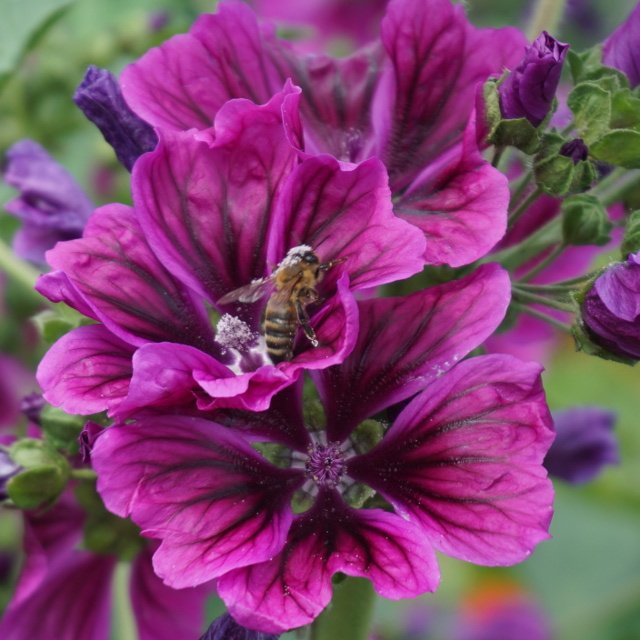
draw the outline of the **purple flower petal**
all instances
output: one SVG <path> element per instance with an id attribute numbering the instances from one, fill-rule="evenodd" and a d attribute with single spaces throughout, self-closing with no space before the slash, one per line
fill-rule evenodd
<path id="1" fill-rule="evenodd" d="M 218 110 L 231 98 L 248 98 L 257 103 L 267 102 L 281 87 L 284 79 L 278 72 L 265 51 L 264 40 L 272 39 L 266 31 L 261 31 L 251 10 L 242 2 L 225 2 L 220 5 L 217 14 L 200 16 L 189 34 L 174 37 L 160 47 L 152 49 L 139 60 L 125 69 L 122 75 L 121 85 L 127 102 L 137 114 L 153 125 L 176 130 L 185 130 L 193 127 L 201 129 L 210 127 Z"/>
<path id="2" fill-rule="evenodd" d="M 439 571 L 433 550 L 413 525 L 392 514 L 376 509 L 353 510 L 344 503 L 336 492 L 324 490 L 310 511 L 297 518 L 291 529 L 286 545 L 280 554 L 269 561 L 230 572 L 218 580 L 218 591 L 234 618 L 243 625 L 268 633 L 279 633 L 311 622 L 331 600 L 331 577 L 337 572 L 369 578 L 380 595 L 394 599 L 415 596 L 435 589 L 439 581 Z"/>
<path id="3" fill-rule="evenodd" d="M 46 298 L 53 302 L 63 302 L 85 316 L 98 321 L 98 317 L 88 302 L 63 271 L 59 270 L 55 270 L 40 276 L 36 282 L 35 289 Z"/>
<path id="4" fill-rule="evenodd" d="M 422 291 L 402 298 L 374 299 L 360 302 L 360 329 L 356 346 L 351 355 L 340 365 L 323 371 L 316 377 L 327 413 L 327 428 L 330 440 L 342 441 L 359 422 L 394 404 L 410 397 L 430 384 L 489 336 L 503 319 L 510 297 L 510 283 L 507 273 L 496 265 L 485 265 L 466 278 Z"/>
<path id="5" fill-rule="evenodd" d="M 254 630 L 248 629 L 240 625 L 227 613 L 214 620 L 200 640 L 278 640 L 279 635 L 265 634 Z"/>
<path id="6" fill-rule="evenodd" d="M 417 519 L 427 537 L 439 551 L 477 564 L 508 565 L 523 560 L 537 543 L 547 538 L 552 511 L 553 489 L 541 463 L 554 437 L 551 420 L 545 401 L 538 365 L 523 363 L 509 356 L 496 355 L 476 358 L 463 362 L 434 382 L 403 411 L 380 444 L 369 453 L 350 460 L 348 474 L 374 488 L 387 498 L 402 515 Z"/>
<path id="7" fill-rule="evenodd" d="M 87 415 L 110 409 L 118 405 L 127 394 L 132 370 L 131 358 L 135 349 L 112 334 L 102 324 L 78 327 L 58 340 L 45 355 L 38 368 L 37 378 L 47 401 L 71 414 Z"/>
<path id="8" fill-rule="evenodd" d="M 154 569 L 167 585 L 180 588 L 202 584 L 235 568 L 262 561 L 280 552 L 292 519 L 289 503 L 292 494 L 302 483 L 302 474 L 298 471 L 277 469 L 249 447 L 241 436 L 215 423 L 183 417 L 157 416 L 139 420 L 135 423 L 110 428 L 99 438 L 92 452 L 92 462 L 98 474 L 98 489 L 107 507 L 117 515 L 130 516 L 149 536 L 161 538 L 162 542 L 154 557 Z"/>
<path id="9" fill-rule="evenodd" d="M 150 341 L 171 340 L 194 345 L 209 351 L 213 349 L 213 335 L 204 308 L 186 288 L 169 273 L 151 251 L 130 208 L 114 204 L 99 209 L 93 215 L 83 238 L 59 245 L 47 254 L 48 260 L 54 267 L 64 271 L 107 327 L 125 341 L 139 346 Z"/>
<path id="10" fill-rule="evenodd" d="M 289 144 L 283 128 L 281 111 L 284 100 L 295 92 L 287 87 L 266 105 L 258 107 L 246 101 L 229 103 L 218 115 L 212 148 L 189 133 L 164 132 L 157 150 L 141 158 L 133 173 L 134 200 L 146 235 L 155 252 L 166 266 L 192 288 L 214 302 L 228 292 L 269 273 L 265 260 L 267 235 L 275 199 L 284 180 L 297 161 L 295 149 Z"/>
<path id="11" fill-rule="evenodd" d="M 612 430 L 617 418 L 616 413 L 600 407 L 576 407 L 568 410 L 554 412 L 553 416 L 556 433 L 556 438 L 543 463 L 551 475 L 576 484 L 587 482 L 595 478 L 607 464 L 617 464 L 620 460 L 617 440 Z"/>
<path id="12" fill-rule="evenodd" d="M 57 241 L 73 239 L 79 237 L 93 209 L 93 205 L 73 177 L 38 144 L 30 140 L 23 140 L 16 143 L 6 153 L 7 165 L 3 179 L 11 186 L 19 190 L 20 196 L 5 205 L 5 209 L 22 220 L 23 226 L 16 237 L 14 249 L 21 257 L 45 265 L 44 252 L 54 246 Z"/>
<path id="13" fill-rule="evenodd" d="M 414 227 L 399 219 L 393 214 L 386 172 L 381 162 L 372 158 L 349 170 L 344 170 L 338 161 L 327 155 L 307 159 L 292 173 L 282 194 L 271 234 L 267 260 L 275 264 L 284 258 L 289 248 L 301 245 L 311 246 L 323 262 L 338 259 L 346 260 L 345 264 L 329 271 L 326 278 L 327 283 L 332 283 L 340 272 L 349 272 L 352 289 L 367 288 L 407 277 L 423 269 L 424 238 Z"/>
<path id="14" fill-rule="evenodd" d="M 193 639 L 197 638 L 202 627 L 205 601 L 210 590 L 205 587 L 177 590 L 172 589 L 163 584 L 153 571 L 150 549 L 146 548 L 133 561 L 130 586 L 131 602 L 138 629 L 139 640 L 162 640 Z"/>
<path id="15" fill-rule="evenodd" d="M 382 40 L 390 60 L 380 80 L 376 100 L 388 108 L 373 107 L 379 117 L 374 121 L 379 147 L 378 156 L 383 158 L 389 170 L 391 185 L 394 192 L 408 184 L 420 168 L 460 139 L 473 107 L 476 84 L 485 80 L 492 74 L 499 74 L 505 66 L 511 66 L 519 60 L 525 41 L 521 33 L 514 29 L 476 29 L 467 22 L 463 7 L 452 5 L 449 0 L 391 0 L 382 24 Z"/>
<path id="16" fill-rule="evenodd" d="M 607 39 L 603 44 L 602 59 L 605 65 L 619 69 L 627 75 L 631 87 L 636 87 L 640 82 L 640 54 L 638 50 L 638 41 L 640 37 L 640 4 L 636 6 L 627 18 Z"/>
<path id="17" fill-rule="evenodd" d="M 152 128 L 132 112 L 124 100 L 116 78 L 107 69 L 100 69 L 92 65 L 87 68 L 84 79 L 74 93 L 73 100 L 87 118 L 97 126 L 106 140 L 114 149 L 119 161 L 130 171 L 140 155 L 153 149 L 157 143 L 157 136 Z"/>
<path id="18" fill-rule="evenodd" d="M 398 215 L 423 231 L 427 240 L 425 259 L 429 264 L 446 264 L 456 267 L 468 264 L 487 254 L 492 247 L 504 236 L 507 224 L 507 213 L 510 195 L 507 178 L 483 159 L 470 135 L 466 135 L 463 144 L 454 147 L 430 164 L 416 179 L 395 205 L 395 210 Z M 476 119 L 472 118 L 468 133 L 471 134 Z"/>

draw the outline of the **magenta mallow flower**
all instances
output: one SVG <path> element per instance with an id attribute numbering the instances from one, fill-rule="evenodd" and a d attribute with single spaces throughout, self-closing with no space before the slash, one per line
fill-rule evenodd
<path id="1" fill-rule="evenodd" d="M 107 70 L 90 65 L 81 83 L 74 93 L 73 100 L 89 120 L 98 127 L 105 139 L 113 148 L 120 163 L 130 171 L 140 155 L 155 148 L 158 140 L 153 128 L 132 112 L 125 102 L 116 78 Z"/>
<path id="2" fill-rule="evenodd" d="M 288 140 L 297 130 L 283 127 L 281 111 L 286 107 L 292 115 L 300 93 L 289 85 L 263 107 L 244 100 L 230 101 L 218 115 L 214 130 L 199 132 L 164 132 L 156 150 L 138 159 L 132 176 L 134 209 L 114 203 L 95 211 L 81 239 L 59 245 L 46 256 L 56 272 L 41 277 L 37 289 L 53 301 L 63 301 L 98 322 L 70 332 L 49 349 L 36 374 L 47 401 L 71 413 L 86 415 L 107 409 L 119 417 L 140 407 L 188 405 L 203 410 L 226 407 L 266 410 L 273 394 L 296 381 L 302 370 L 324 368 L 342 361 L 354 346 L 357 330 L 357 308 L 351 290 L 366 289 L 409 276 L 423 269 L 424 237 L 416 228 L 393 215 L 385 168 L 377 159 L 346 167 L 327 155 L 302 160 Z M 311 248 L 322 262 L 337 261 L 317 287 L 322 301 L 310 310 L 310 322 L 317 335 L 317 347 L 300 332 L 291 359 L 274 365 L 267 355 L 259 321 L 266 299 L 250 304 L 217 304 L 225 294 L 271 274 L 283 260 L 300 260 L 301 251 Z"/>
<path id="3" fill-rule="evenodd" d="M 278 640 L 279 635 L 267 634 L 245 628 L 240 625 L 228 614 L 224 614 L 212 622 L 212 623 L 200 640 Z"/>
<path id="4" fill-rule="evenodd" d="M 553 417 L 556 434 L 556 438 L 543 463 L 550 474 L 568 482 L 576 484 L 587 482 L 594 479 L 603 469 L 605 465 L 618 464 L 620 460 L 617 440 L 613 432 L 617 416 L 614 412 L 598 407 L 587 406 L 568 409 L 554 412 Z"/>
<path id="5" fill-rule="evenodd" d="M 467 22 L 463 7 L 446 0 L 391 0 L 381 27 L 381 39 L 345 59 L 304 55 L 292 44 L 276 38 L 273 29 L 259 23 L 244 2 L 222 2 L 216 15 L 201 15 L 188 34 L 177 36 L 150 51 L 123 71 L 121 83 L 127 102 L 140 117 L 161 130 L 208 129 L 222 106 L 231 98 L 244 97 L 260 103 L 268 101 L 288 77 L 302 89 L 301 113 L 304 126 L 304 152 L 309 155 L 328 153 L 345 162 L 359 162 L 373 156 L 380 158 L 388 169 L 396 214 L 419 228 L 428 238 L 424 259 L 433 264 L 465 265 L 484 255 L 504 235 L 509 194 L 506 178 L 483 160 L 476 146 L 472 117 L 476 84 L 518 62 L 525 40 L 516 29 L 477 29 Z"/>
<path id="6" fill-rule="evenodd" d="M 604 42 L 602 53 L 602 60 L 605 65 L 615 68 L 626 74 L 632 88 L 640 84 L 640 54 L 638 47 L 640 40 L 640 4 L 637 4 L 629 16 Z"/>
<path id="7" fill-rule="evenodd" d="M 25 139 L 14 144 L 6 153 L 6 167 L 4 171 L 4 179 L 6 183 L 20 192 L 18 197 L 4 205 L 6 210 L 20 219 L 23 223 L 13 239 L 13 247 L 17 255 L 24 259 L 43 265 L 47 264 L 43 255 L 59 241 L 79 238 L 94 207 L 84 192 L 71 175 L 48 154 L 46 150 L 34 141 Z"/>
<path id="8" fill-rule="evenodd" d="M 534 127 L 538 127 L 550 111 L 560 79 L 563 64 L 569 45 L 559 42 L 544 30 L 526 51 L 522 60 L 499 87 L 500 105 L 503 119 L 526 118 Z"/>
<path id="9" fill-rule="evenodd" d="M 130 516 L 148 535 L 161 540 L 153 561 L 156 573 L 170 586 L 181 588 L 216 580 L 218 593 L 239 625 L 266 633 L 279 633 L 311 622 L 330 601 L 332 577 L 336 572 L 369 578 L 380 596 L 396 599 L 435 590 L 440 577 L 434 550 L 479 564 L 508 565 L 526 558 L 537 543 L 547 538 L 553 491 L 541 462 L 554 436 L 540 380 L 540 366 L 499 355 L 461 360 L 495 330 L 504 316 L 509 300 L 509 278 L 498 265 L 485 265 L 466 278 L 400 298 L 359 300 L 360 327 L 355 348 L 342 364 L 312 372 L 325 418 L 302 418 L 302 381 L 277 395 L 268 411 L 258 413 L 223 410 L 210 414 L 211 419 L 174 415 L 139 416 L 135 421 L 108 428 L 98 438 L 91 453 L 100 492 L 108 509 L 122 517 Z M 276 442 L 280 447 L 263 447 L 264 442 Z M 267 458 L 270 450 L 277 466 Z"/>
<path id="10" fill-rule="evenodd" d="M 108 553 L 97 553 L 81 548 L 86 515 L 70 495 L 64 495 L 54 507 L 41 513 L 31 512 L 25 513 L 24 549 L 26 557 L 15 592 L 0 621 L 0 636 L 4 640 L 18 640 L 48 638 L 59 640 L 109 640 L 117 630 L 112 628 L 112 583 L 119 556 Z M 132 563 L 129 583 L 131 603 L 140 640 L 195 640 L 200 636 L 207 588 L 201 588 L 176 591 L 162 584 L 152 570 L 150 552 L 139 538 L 140 550 Z M 122 542 L 123 530 L 112 530 L 113 540 Z M 101 534 L 105 534 L 110 515 L 106 513 L 107 519 L 102 521 Z"/>
<path id="11" fill-rule="evenodd" d="M 581 317 L 588 334 L 593 341 L 615 355 L 636 360 L 640 358 L 640 327 L 638 320 L 640 313 L 640 253 L 629 254 L 627 261 L 610 265 L 595 281 L 585 298 L 581 308 Z"/>

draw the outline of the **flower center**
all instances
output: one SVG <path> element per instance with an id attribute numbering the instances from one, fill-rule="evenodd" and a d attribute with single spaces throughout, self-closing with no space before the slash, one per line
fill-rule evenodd
<path id="1" fill-rule="evenodd" d="M 346 466 L 343 453 L 337 443 L 330 443 L 327 445 L 315 444 L 310 447 L 305 465 L 305 469 L 308 476 L 319 486 L 321 486 L 333 488 L 337 486 L 345 472 Z"/>

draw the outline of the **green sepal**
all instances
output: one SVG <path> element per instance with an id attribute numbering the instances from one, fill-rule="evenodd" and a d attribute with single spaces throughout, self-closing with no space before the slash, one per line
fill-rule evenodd
<path id="1" fill-rule="evenodd" d="M 540 128 L 536 128 L 525 118 L 503 119 L 500 108 L 498 88 L 507 76 L 507 72 L 499 79 L 488 79 L 483 88 L 483 93 L 485 108 L 485 116 L 488 129 L 487 142 L 498 147 L 513 146 L 528 154 L 534 154 L 540 143 L 539 129 L 544 128 L 542 123 Z"/>
<path id="2" fill-rule="evenodd" d="M 68 414 L 57 408 L 50 405 L 45 405 L 40 414 L 40 424 L 46 440 L 55 448 L 71 454 L 77 453 L 78 449 L 78 438 L 87 419 L 86 417 L 79 416 Z"/>
<path id="3" fill-rule="evenodd" d="M 6 486 L 9 497 L 18 508 L 25 509 L 33 509 L 53 504 L 65 488 L 69 479 L 71 469 L 66 459 L 45 441 L 29 438 L 25 438 L 13 443 L 9 449 L 10 455 L 14 462 L 21 466 L 23 470 L 9 480 Z"/>
<path id="4" fill-rule="evenodd" d="M 591 48 L 580 52 L 569 49 L 567 56 L 567 60 L 572 77 L 575 85 L 587 81 L 601 81 L 609 86 L 628 87 L 628 80 L 625 74 L 618 70 L 602 64 L 602 45 L 599 44 Z"/>
<path id="5" fill-rule="evenodd" d="M 92 553 L 114 555 L 123 560 L 132 560 L 144 546 L 144 542 L 140 535 L 140 529 L 129 520 L 121 518 L 107 511 L 95 487 L 95 482 L 81 482 L 76 487 L 74 491 L 76 498 L 87 514 L 84 526 L 83 546 Z"/>
<path id="6" fill-rule="evenodd" d="M 537 185 L 547 194 L 555 196 L 561 196 L 573 193 L 579 193 L 588 189 L 595 182 L 597 175 L 593 164 L 588 160 L 581 161 L 576 163 L 569 157 L 560 154 L 560 149 L 567 140 L 557 133 L 547 133 L 543 138 L 542 145 L 534 160 L 533 170 Z"/>
<path id="7" fill-rule="evenodd" d="M 572 333 L 577 350 L 602 359 L 613 361 L 631 366 L 635 365 L 637 361 L 614 354 L 593 342 L 587 333 L 581 321 L 572 326 Z"/>
<path id="8" fill-rule="evenodd" d="M 58 304 L 52 309 L 48 309 L 37 314 L 33 317 L 33 321 L 42 339 L 46 344 L 51 345 L 68 332 L 77 327 L 94 323 L 94 321 L 84 316 L 65 304 Z"/>
<path id="9" fill-rule="evenodd" d="M 596 197 L 584 193 L 566 198 L 562 204 L 561 210 L 564 242 L 567 245 L 581 246 L 586 245 L 596 245 L 601 246 L 610 242 L 610 233 L 613 226 L 604 207 Z"/>
<path id="10" fill-rule="evenodd" d="M 575 87 L 568 96 L 567 103 L 574 115 L 574 122 L 580 136 L 585 142 L 589 146 L 609 131 L 612 111 L 612 94 L 597 84 L 590 82 L 583 82 Z"/>
<path id="11" fill-rule="evenodd" d="M 611 164 L 628 168 L 640 168 L 640 132 L 630 129 L 619 129 L 610 132 L 601 137 L 597 142 L 590 146 L 590 152 L 595 159 Z"/>
<path id="12" fill-rule="evenodd" d="M 629 254 L 640 251 L 640 210 L 635 210 L 628 215 L 625 226 L 624 237 L 620 249 L 622 260 L 626 260 Z"/>
<path id="13" fill-rule="evenodd" d="M 368 419 L 359 424 L 350 436 L 351 443 L 358 454 L 362 454 L 372 449 L 382 440 L 385 431 L 385 427 L 380 421 L 372 419 Z"/>

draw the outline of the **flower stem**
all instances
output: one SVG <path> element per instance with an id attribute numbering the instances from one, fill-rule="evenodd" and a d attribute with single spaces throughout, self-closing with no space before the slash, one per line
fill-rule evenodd
<path id="1" fill-rule="evenodd" d="M 365 579 L 347 577 L 343 582 L 335 586 L 331 604 L 323 612 L 312 625 L 311 640 L 334 640 L 338 639 L 361 640 L 367 640 L 370 632 L 370 625 L 375 603 L 375 594 L 370 582 Z"/>
<path id="2" fill-rule="evenodd" d="M 35 283 L 40 273 L 26 262 L 17 257 L 9 246 L 0 238 L 0 271 L 5 273 L 24 290 L 25 296 L 36 302 L 41 304 L 47 301 L 34 290 Z"/>
<path id="3" fill-rule="evenodd" d="M 528 272 L 523 276 L 522 276 L 520 281 L 527 282 L 544 270 L 548 266 L 560 255 L 565 248 L 565 243 L 560 243 L 544 258 Z"/>
<path id="4" fill-rule="evenodd" d="M 513 284 L 512 287 L 514 301 L 519 303 L 528 304 L 537 304 L 562 311 L 566 312 L 570 312 L 574 311 L 574 306 L 570 303 L 550 298 L 518 288 L 517 284 Z"/>
<path id="5" fill-rule="evenodd" d="M 617 202 L 632 188 L 640 185 L 640 170 L 629 170 L 622 168 L 617 168 L 591 189 L 590 194 L 597 196 L 605 207 L 609 206 Z"/>
<path id="6" fill-rule="evenodd" d="M 537 0 L 537 2 L 527 29 L 527 35 L 531 41 L 539 35 L 541 31 L 545 30 L 552 34 L 556 31 L 563 16 L 566 0 Z"/>
<path id="7" fill-rule="evenodd" d="M 515 223 L 528 209 L 538 198 L 542 194 L 542 190 L 538 187 L 537 187 L 509 214 L 508 223 L 509 227 L 513 226 Z"/>
<path id="8" fill-rule="evenodd" d="M 568 325 L 545 313 L 530 307 L 516 302 L 512 302 L 512 306 L 517 310 L 543 321 L 560 330 L 567 333 L 571 333 L 571 327 Z"/>
<path id="9" fill-rule="evenodd" d="M 114 628 L 117 629 L 117 638 L 120 640 L 137 640 L 138 636 L 132 608 L 129 590 L 129 584 L 131 568 L 130 563 L 119 562 L 116 567 L 114 575 L 113 589 L 114 593 Z"/>

